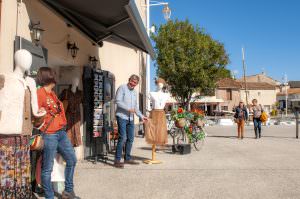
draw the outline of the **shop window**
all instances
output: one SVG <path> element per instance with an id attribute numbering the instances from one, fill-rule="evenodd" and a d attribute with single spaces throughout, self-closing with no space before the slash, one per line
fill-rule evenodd
<path id="1" fill-rule="evenodd" d="M 31 73 L 29 75 L 34 77 L 36 74 L 39 68 L 39 67 L 46 66 L 47 66 L 48 60 L 48 50 L 45 48 L 41 46 L 38 46 L 32 43 L 32 42 L 18 36 L 16 36 L 15 39 L 14 46 L 14 50 L 16 51 L 20 49 L 20 39 L 22 44 L 22 49 L 25 49 L 29 51 L 32 55 L 32 64 L 29 72 Z"/>
<path id="2" fill-rule="evenodd" d="M 228 106 L 222 106 L 221 109 L 223 111 L 228 111 Z"/>
<path id="3" fill-rule="evenodd" d="M 227 88 L 226 93 L 227 100 L 232 100 L 232 89 L 228 89 Z"/>

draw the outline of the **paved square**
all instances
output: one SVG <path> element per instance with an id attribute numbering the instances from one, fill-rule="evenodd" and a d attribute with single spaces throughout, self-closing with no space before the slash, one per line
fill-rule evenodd
<path id="1" fill-rule="evenodd" d="M 157 151 L 157 159 L 164 161 L 159 165 L 147 165 L 142 163 L 143 159 L 151 157 L 151 146 L 148 146 L 142 138 L 136 138 L 133 150 L 133 154 L 137 160 L 141 161 L 141 165 L 135 166 L 125 165 L 125 169 L 121 170 L 102 163 L 94 164 L 86 162 L 79 163 L 76 169 L 75 180 L 75 189 L 77 194 L 85 199 L 138 199 L 142 198 L 149 199 L 184 199 L 188 198 L 253 199 L 265 198 L 264 199 L 300 198 L 300 140 L 295 139 L 295 126 L 279 126 L 263 127 L 263 136 L 260 140 L 253 139 L 254 135 L 252 126 L 246 126 L 246 138 L 243 140 L 236 140 L 236 127 L 213 126 L 206 128 L 208 135 L 204 146 L 200 152 L 194 151 L 188 155 L 180 155 L 172 154 L 169 147 Z"/>

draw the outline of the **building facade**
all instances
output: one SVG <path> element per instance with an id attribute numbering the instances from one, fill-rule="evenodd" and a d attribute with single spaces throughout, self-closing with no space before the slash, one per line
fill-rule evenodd
<path id="1" fill-rule="evenodd" d="M 224 100 L 224 102 L 220 104 L 222 112 L 223 111 L 232 111 L 234 107 L 238 105 L 241 99 L 240 92 L 241 87 L 240 83 L 239 83 L 233 79 L 227 78 L 225 78 L 218 81 L 216 91 L 216 97 Z"/>
<path id="2" fill-rule="evenodd" d="M 249 102 L 251 104 L 253 99 L 257 99 L 258 100 L 258 104 L 260 104 L 264 107 L 265 111 L 269 112 L 276 103 L 276 95 L 277 91 L 276 90 L 276 86 L 263 82 L 247 82 L 247 91 L 245 88 L 245 84 L 241 83 L 242 88 L 240 89 L 241 100 L 245 102 L 248 100 L 248 104 Z M 247 94 L 247 100 L 246 97 L 246 92 Z"/>
<path id="3" fill-rule="evenodd" d="M 70 84 L 71 84 L 73 76 L 82 77 L 84 66 L 95 67 L 99 69 L 106 70 L 114 74 L 115 78 L 115 87 L 128 82 L 128 79 L 131 74 L 137 74 L 142 78 L 137 90 L 139 94 L 140 108 L 143 112 L 145 111 L 146 91 L 146 53 L 154 54 L 145 29 L 146 13 L 146 9 L 142 6 L 144 1 L 140 0 L 136 0 L 136 3 L 131 0 L 114 3 L 109 1 L 105 2 L 85 1 L 73 1 L 69 5 L 67 0 L 58 2 L 46 0 L 25 0 L 21 1 L 13 0 L 0 0 L 0 73 L 5 74 L 12 72 L 14 68 L 13 56 L 15 51 L 22 48 L 30 51 L 33 56 L 33 70 L 37 70 L 40 66 L 48 66 L 52 68 L 56 71 L 58 81 L 56 91 L 59 92 Z M 36 42 L 33 33 L 33 28 L 36 25 L 45 30 L 42 35 L 41 41 Z M 67 43 L 74 44 L 79 48 L 75 57 L 72 56 L 71 50 L 67 48 Z M 83 117 L 82 115 L 81 126 L 81 130 L 83 141 L 85 140 L 85 133 Z M 76 148 L 79 159 L 83 157 L 83 147 Z M 91 65 L 90 57 L 95 57 L 98 61 L 96 65 Z M 81 82 L 78 89 L 84 89 Z"/>

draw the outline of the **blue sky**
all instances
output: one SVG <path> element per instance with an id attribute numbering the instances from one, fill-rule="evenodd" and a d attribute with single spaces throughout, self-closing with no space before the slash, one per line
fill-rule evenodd
<path id="1" fill-rule="evenodd" d="M 237 76 L 242 76 L 242 62 L 241 47 L 244 45 L 247 70 L 245 74 L 250 75 L 261 73 L 264 70 L 268 76 L 281 81 L 286 72 L 288 80 L 300 80 L 300 0 L 168 0 L 172 13 L 171 19 L 189 20 L 193 24 L 198 24 L 205 29 L 207 33 L 211 34 L 213 38 L 223 43 L 230 58 L 230 63 L 227 68 L 233 71 L 234 70 L 238 71 Z M 162 7 L 150 7 L 150 24 L 154 24 L 158 26 L 165 22 L 162 13 Z M 152 62 L 151 67 L 151 79 L 155 78 L 155 70 Z M 151 90 L 155 89 L 153 81 L 151 83 Z"/>

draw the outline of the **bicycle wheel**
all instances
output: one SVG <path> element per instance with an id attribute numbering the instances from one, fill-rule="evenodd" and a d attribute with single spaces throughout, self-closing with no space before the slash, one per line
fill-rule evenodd
<path id="1" fill-rule="evenodd" d="M 205 133 L 203 129 L 204 128 L 198 127 L 197 126 L 193 128 L 192 142 L 195 149 L 197 151 L 201 150 L 204 144 L 205 137 Z"/>
<path id="2" fill-rule="evenodd" d="M 204 144 L 204 139 L 195 139 L 193 143 L 193 145 L 196 151 L 200 151 L 202 148 Z"/>

